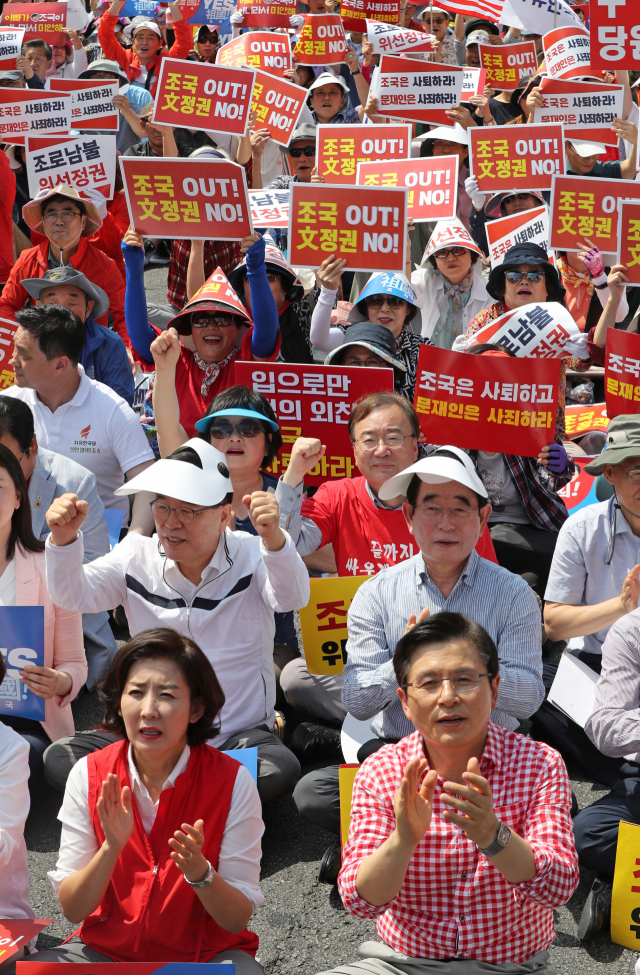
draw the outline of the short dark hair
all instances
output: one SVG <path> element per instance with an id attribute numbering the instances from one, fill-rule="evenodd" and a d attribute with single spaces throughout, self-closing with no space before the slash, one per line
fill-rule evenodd
<path id="1" fill-rule="evenodd" d="M 28 48 L 34 48 L 43 49 L 47 61 L 52 59 L 52 47 L 41 39 L 35 38 L 24 43 L 22 47 L 22 54 L 25 55 Z"/>
<path id="2" fill-rule="evenodd" d="M 48 208 L 54 203 L 73 204 L 78 207 L 81 216 L 86 214 L 86 209 L 84 204 L 80 199 L 76 199 L 59 193 L 58 194 L 54 194 L 42 202 L 41 207 L 41 212 L 43 216 Z"/>
<path id="3" fill-rule="evenodd" d="M 272 421 L 278 423 L 277 418 L 269 401 L 263 394 L 254 391 L 245 386 L 237 385 L 228 388 L 220 393 L 213 399 L 206 412 L 205 418 L 222 410 L 238 408 L 243 409 L 254 409 L 268 417 Z M 266 441 L 266 453 L 260 466 L 261 469 L 268 468 L 276 457 L 283 443 L 280 431 L 272 431 L 267 424 L 261 422 L 261 426 L 264 432 Z M 205 433 L 198 433 L 199 437 L 210 443 L 209 431 Z"/>
<path id="4" fill-rule="evenodd" d="M 471 266 L 475 265 L 479 257 L 478 253 L 467 248 L 470 252 L 471 258 Z M 435 253 L 434 253 L 429 256 L 428 260 L 431 265 L 437 270 L 437 265 Z"/>
<path id="5" fill-rule="evenodd" d="M 468 641 L 473 645 L 490 676 L 490 684 L 499 673 L 499 660 L 497 648 L 489 633 L 479 624 L 455 612 L 441 611 L 418 623 L 397 642 L 393 658 L 393 664 L 397 682 L 399 687 L 405 688 L 412 662 L 417 651 L 438 643 L 450 643 L 460 640 Z"/>
<path id="6" fill-rule="evenodd" d="M 56 304 L 25 308 L 16 312 L 16 319 L 21 327 L 28 331 L 38 342 L 40 349 L 48 361 L 60 356 L 66 356 L 75 367 L 81 360 L 86 335 L 85 325 L 75 313 L 64 307 Z"/>
<path id="7" fill-rule="evenodd" d="M 414 474 L 407 488 L 406 496 L 407 502 L 411 507 L 414 512 L 417 504 L 417 497 L 419 492 L 420 484 L 425 482 L 422 481 L 418 474 Z M 452 451 L 440 446 L 431 456 L 437 455 L 437 456 L 455 460 L 462 465 L 459 457 Z M 474 491 L 473 493 L 480 508 L 485 506 L 489 503 L 488 499 L 483 497 Z"/>
<path id="8" fill-rule="evenodd" d="M 365 395 L 359 398 L 353 406 L 348 423 L 349 435 L 353 443 L 355 436 L 355 425 L 377 410 L 397 406 L 404 412 L 410 424 L 414 436 L 418 438 L 420 434 L 420 426 L 418 414 L 410 401 L 394 392 L 379 392 Z"/>
<path id="9" fill-rule="evenodd" d="M 204 709 L 202 716 L 195 722 L 189 724 L 187 730 L 187 741 L 189 745 L 200 745 L 219 734 L 219 714 L 225 702 L 225 696 L 210 661 L 194 641 L 167 627 L 157 627 L 145 630 L 128 640 L 117 652 L 103 681 L 99 686 L 99 695 L 105 706 L 105 714 L 98 728 L 124 738 L 127 733 L 122 716 L 118 713 L 123 692 L 132 666 L 139 661 L 165 659 L 169 660 L 178 666 L 189 688 L 192 704 L 200 704 Z"/>
<path id="10" fill-rule="evenodd" d="M 21 501 L 19 507 L 14 510 L 11 520 L 11 529 L 6 548 L 6 560 L 11 560 L 15 554 L 16 542 L 24 552 L 40 553 L 44 551 L 45 542 L 36 538 L 33 532 L 32 522 L 31 507 L 28 495 L 28 488 L 24 474 L 18 461 L 12 452 L 0 443 L 0 468 L 6 470 L 13 482 L 16 492 L 20 493 Z"/>
<path id="11" fill-rule="evenodd" d="M 6 435 L 10 436 L 16 441 L 23 452 L 27 452 L 31 445 L 35 432 L 33 413 L 28 405 L 16 397 L 9 397 L 5 395 L 0 395 L 0 438 Z"/>
<path id="12" fill-rule="evenodd" d="M 516 354 L 509 348 L 499 343 L 480 343 L 473 346 L 466 350 L 467 354 L 480 355 L 489 351 L 499 351 L 511 357 L 516 357 Z"/>

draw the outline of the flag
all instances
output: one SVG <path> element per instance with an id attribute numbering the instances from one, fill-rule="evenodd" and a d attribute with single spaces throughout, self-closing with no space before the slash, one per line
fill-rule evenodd
<path id="1" fill-rule="evenodd" d="M 447 9 L 452 12 L 465 15 L 478 16 L 490 21 L 497 23 L 501 21 L 503 8 L 505 0 L 455 0 L 455 2 L 447 4 Z"/>
<path id="2" fill-rule="evenodd" d="M 504 0 L 501 22 L 508 26 L 542 35 L 560 27 L 572 27 L 576 26 L 584 29 L 582 24 L 569 5 L 562 0 Z"/>

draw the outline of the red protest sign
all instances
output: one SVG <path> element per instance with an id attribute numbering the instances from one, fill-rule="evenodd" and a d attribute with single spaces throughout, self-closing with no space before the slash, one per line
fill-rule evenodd
<path id="1" fill-rule="evenodd" d="M 586 237 L 597 244 L 600 250 L 608 254 L 615 254 L 617 250 L 617 214 L 618 198 L 640 199 L 640 184 L 634 181 L 561 175 L 554 178 L 551 197 L 551 225 L 550 246 L 557 250 L 581 251 Z"/>
<path id="2" fill-rule="evenodd" d="M 50 90 L 68 93 L 71 97 L 71 120 L 73 128 L 81 130 L 94 129 L 118 131 L 119 123 L 119 111 L 113 104 L 113 98 L 118 94 L 119 86 L 118 81 L 109 82 L 105 80 L 99 81 L 50 78 L 49 83 Z"/>
<path id="3" fill-rule="evenodd" d="M 593 69 L 613 71 L 630 69 L 637 70 L 640 62 L 640 25 L 638 21 L 638 10 L 635 0 L 607 0 L 607 2 L 595 3 L 589 7 L 589 19 L 591 46 L 591 65 Z"/>
<path id="4" fill-rule="evenodd" d="M 66 26 L 67 8 L 67 3 L 5 3 L 0 19 L 0 26 L 5 27 L 25 27 L 25 41 L 37 38 L 49 44 L 60 44 L 66 39 L 61 29 Z"/>
<path id="5" fill-rule="evenodd" d="M 241 35 L 220 48 L 216 56 L 216 64 L 231 67 L 237 67 L 243 65 L 258 69 L 279 77 L 284 77 L 284 72 L 292 67 L 291 52 L 291 46 L 287 35 L 280 35 L 268 32 L 253 32 Z"/>
<path id="6" fill-rule="evenodd" d="M 478 180 L 479 189 L 484 192 L 494 192 L 511 190 L 550 189 L 555 174 L 563 174 L 565 169 L 563 128 L 561 124 L 532 124 L 525 127 L 517 126 L 471 127 L 468 131 L 470 138 L 470 164 L 472 173 Z"/>
<path id="7" fill-rule="evenodd" d="M 508 359 L 485 356 L 474 356 L 433 347 L 422 346 L 419 353 L 414 403 L 422 429 L 429 443 L 453 444 L 464 449 L 474 449 L 536 457 L 543 446 L 554 441 L 560 374 L 560 361 Z"/>
<path id="8" fill-rule="evenodd" d="M 577 27 L 563 27 L 549 32 L 542 37 L 543 42 L 545 66 L 549 79 L 570 79 L 590 74 L 590 48 L 589 31 Z"/>
<path id="9" fill-rule="evenodd" d="M 21 55 L 22 45 L 24 41 L 25 30 L 21 28 L 14 29 L 0 28 L 0 70 L 15 70 L 16 66 L 16 58 Z"/>
<path id="10" fill-rule="evenodd" d="M 239 241 L 252 232 L 251 216 L 244 168 L 237 164 L 220 160 L 211 160 L 135 157 L 124 156 L 119 159 L 131 224 L 143 236 L 173 239 L 194 239 Z"/>
<path id="11" fill-rule="evenodd" d="M 329 64 L 335 64 L 342 61 L 347 48 L 346 37 L 341 18 L 336 14 L 307 14 L 304 24 L 293 52 L 293 56 L 298 63 L 311 66 Z"/>
<path id="12" fill-rule="evenodd" d="M 289 18 L 297 13 L 297 3 L 292 1 L 280 0 L 238 0 L 236 9 L 244 14 L 243 27 L 251 27 L 290 28 Z M 221 47 L 220 52 L 225 49 Z"/>
<path id="13" fill-rule="evenodd" d="M 575 472 L 571 481 L 556 492 L 563 499 L 568 512 L 572 514 L 581 508 L 598 502 L 594 483 L 596 475 L 587 474 L 584 469 L 594 458 L 594 456 L 581 456 L 574 458 Z"/>
<path id="14" fill-rule="evenodd" d="M 38 935 L 41 930 L 53 923 L 53 920 L 29 919 L 1 919 L 0 924 L 0 964 L 4 964 L 13 955 L 19 950 L 25 947 L 31 939 Z"/>
<path id="15" fill-rule="evenodd" d="M 624 91 L 623 86 L 580 81 L 570 81 L 562 79 L 552 80 L 543 77 L 539 89 L 543 97 L 543 105 L 534 109 L 534 121 L 542 123 L 562 123 L 564 127 L 564 134 L 567 139 L 575 138 L 617 146 L 617 138 L 611 127 L 613 120 L 622 116 Z"/>
<path id="16" fill-rule="evenodd" d="M 11 89 L 1 88 L 0 93 L 0 140 L 12 144 L 24 145 L 25 136 L 62 134 L 68 135 L 71 123 L 71 96 L 64 93 L 55 93 L 33 89 Z"/>
<path id="17" fill-rule="evenodd" d="M 618 204 L 619 215 L 618 222 L 618 238 L 617 263 L 625 265 L 628 284 L 640 287 L 640 202 L 633 202 L 620 200 Z"/>
<path id="18" fill-rule="evenodd" d="M 460 102 L 464 68 L 387 55 L 383 55 L 371 94 L 377 96 L 380 115 L 406 119 L 416 123 L 422 121 L 434 124 L 451 124 L 446 112 Z"/>
<path id="19" fill-rule="evenodd" d="M 308 96 L 307 90 L 282 79 L 257 69 L 253 90 L 252 109 L 256 114 L 256 128 L 268 128 L 272 139 L 279 145 L 288 146 Z"/>
<path id="20" fill-rule="evenodd" d="M 374 189 L 351 186 L 293 183 L 291 187 L 291 203 L 289 233 L 289 261 L 292 266 L 316 268 L 327 255 L 333 253 L 338 258 L 347 260 L 347 270 L 380 271 L 405 271 L 407 211 L 407 191 L 403 189 Z"/>
<path id="21" fill-rule="evenodd" d="M 410 154 L 411 128 L 406 124 L 372 125 L 349 124 L 345 125 L 320 124 L 316 128 L 316 166 L 325 183 L 330 184 L 357 183 L 356 174 L 358 164 L 369 160 L 398 159 L 408 159 Z"/>
<path id="22" fill-rule="evenodd" d="M 349 31 L 362 32 L 367 30 L 367 22 L 379 22 L 387 25 L 394 26 L 398 24 L 400 17 L 400 0 L 341 0 L 340 11 L 345 30 Z"/>
<path id="23" fill-rule="evenodd" d="M 608 428 L 609 420 L 605 403 L 585 405 L 565 405 L 565 430 L 567 439 L 578 439 L 590 432 L 597 431 L 605 432 Z"/>
<path id="24" fill-rule="evenodd" d="M 382 162 L 358 163 L 357 185 L 368 186 L 405 186 L 408 190 L 408 217 L 413 219 L 414 223 L 447 219 L 453 219 L 456 215 L 459 161 L 457 156 L 441 156 L 435 157 Z"/>
<path id="25" fill-rule="evenodd" d="M 384 23 L 374 19 L 367 19 L 366 24 L 367 39 L 372 46 L 373 54 L 393 54 L 405 51 L 420 52 L 432 52 L 435 39 L 431 34 L 401 27 L 395 24 Z"/>
<path id="26" fill-rule="evenodd" d="M 152 121 L 177 127 L 206 129 L 240 135 L 244 135 L 246 131 L 255 75 L 253 70 L 231 68 L 207 63 L 189 62 L 165 57 L 161 63 Z"/>
<path id="27" fill-rule="evenodd" d="M 542 206 L 494 220 L 488 221 L 485 225 L 489 247 L 489 255 L 492 268 L 502 263 L 507 251 L 516 244 L 528 242 L 536 243 L 548 251 L 549 224 L 546 207 Z"/>
<path id="28" fill-rule="evenodd" d="M 537 60 L 535 42 L 524 42 L 515 44 L 503 45 L 478 44 L 481 67 L 486 69 L 486 84 L 493 88 L 511 92 L 517 88 L 520 80 L 524 76 L 529 76 L 537 71 Z"/>
<path id="29" fill-rule="evenodd" d="M 640 335 L 611 328 L 607 331 L 605 367 L 605 398 L 608 418 L 612 419 L 619 415 L 640 413 Z"/>
<path id="30" fill-rule="evenodd" d="M 469 102 L 472 97 L 482 95 L 487 83 L 486 78 L 486 69 L 482 68 L 465 67 L 463 77 L 461 97 L 461 103 Z"/>
<path id="31" fill-rule="evenodd" d="M 362 396 L 368 393 L 393 390 L 393 370 L 334 366 L 296 365 L 289 363 L 236 362 L 236 382 L 265 395 L 269 400 L 278 419 L 283 440 L 283 449 L 268 471 L 278 476 L 285 471 L 290 459 L 291 446 L 299 436 L 318 438 L 326 447 L 326 454 L 305 479 L 305 484 L 316 485 L 328 479 L 357 476 L 358 472 L 353 461 L 353 450 L 348 431 L 348 420 L 354 403 Z"/>
<path id="32" fill-rule="evenodd" d="M 94 964 L 78 964 L 76 973 L 74 968 L 74 975 L 125 975 L 149 975 L 166 966 L 166 961 L 151 963 L 137 963 L 133 962 L 119 963 L 100 963 L 100 969 Z M 45 962 L 26 962 L 18 961 L 17 966 L 17 974 L 22 975 L 58 975 L 52 966 L 59 963 Z"/>

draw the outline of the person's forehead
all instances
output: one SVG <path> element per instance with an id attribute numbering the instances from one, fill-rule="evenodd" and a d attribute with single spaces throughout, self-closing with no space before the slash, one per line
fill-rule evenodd
<path id="1" fill-rule="evenodd" d="M 618 465 L 612 465 L 614 470 L 622 470 L 626 472 L 633 470 L 640 469 L 640 454 L 639 456 L 627 458 Z"/>
<path id="2" fill-rule="evenodd" d="M 466 498 L 471 501 L 475 501 L 475 494 L 471 489 L 457 481 L 451 481 L 435 483 L 422 482 L 418 494 L 418 502 L 426 496 L 431 496 L 435 499 L 442 497 L 452 498 L 453 497 Z"/>
<path id="3" fill-rule="evenodd" d="M 445 677 L 449 674 L 459 673 L 463 669 L 470 669 L 477 670 L 481 666 L 484 673 L 484 666 L 477 650 L 469 640 L 451 640 L 416 648 L 411 661 L 408 676 L 409 681 L 421 674 L 437 675 Z"/>
<path id="4" fill-rule="evenodd" d="M 140 29 L 134 34 L 134 39 L 151 39 L 155 38 L 159 40 L 161 39 L 158 36 L 154 31 L 147 29 Z"/>
<path id="5" fill-rule="evenodd" d="M 336 84 L 329 84 L 318 87 L 314 90 L 313 94 L 325 95 L 332 95 L 336 94 L 341 95 L 343 92 L 342 88 Z"/>
<path id="6" fill-rule="evenodd" d="M 381 408 L 372 412 L 362 420 L 355 424 L 355 429 L 356 435 L 360 432 L 368 430 L 388 428 L 401 429 L 410 429 L 410 424 L 405 412 L 398 406 L 394 405 Z"/>
<path id="7" fill-rule="evenodd" d="M 52 284 L 52 285 L 45 287 L 41 293 L 44 295 L 53 293 L 61 296 L 74 297 L 86 297 L 85 293 L 77 286 L 66 284 L 60 284 L 56 285 Z"/>

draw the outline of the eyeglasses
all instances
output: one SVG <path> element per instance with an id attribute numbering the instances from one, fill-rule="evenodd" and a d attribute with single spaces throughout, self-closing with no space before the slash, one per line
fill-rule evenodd
<path id="1" fill-rule="evenodd" d="M 264 432 L 263 428 L 259 422 L 249 419 L 244 419 L 235 424 L 222 420 L 216 420 L 209 428 L 209 433 L 210 437 L 217 440 L 221 440 L 232 436 L 234 432 L 241 437 L 248 439 L 252 439 Z"/>
<path id="2" fill-rule="evenodd" d="M 508 282 L 512 284 L 518 284 L 524 280 L 532 284 L 536 284 L 543 280 L 545 275 L 543 270 L 532 270 L 523 272 L 515 270 L 505 272 L 505 277 Z"/>
<path id="3" fill-rule="evenodd" d="M 640 470 L 624 471 L 626 470 L 621 469 L 621 473 L 634 485 L 640 484 Z"/>
<path id="4" fill-rule="evenodd" d="M 428 502 L 417 506 L 423 519 L 428 522 L 435 522 L 439 520 L 445 511 L 448 511 L 453 521 L 458 522 L 465 522 L 469 520 L 474 512 L 476 512 L 480 509 L 461 505 L 447 506 L 438 505 Z"/>
<path id="5" fill-rule="evenodd" d="M 415 435 L 402 436 L 398 434 L 389 434 L 384 437 L 377 438 L 370 436 L 352 441 L 357 444 L 365 451 L 372 451 L 376 449 L 380 443 L 392 449 L 399 449 L 403 444 L 406 439 L 413 439 Z"/>
<path id="6" fill-rule="evenodd" d="M 522 192 L 518 193 L 511 194 L 503 198 L 502 202 L 505 203 L 508 201 L 524 201 L 528 200 L 531 194 L 527 192 Z"/>
<path id="7" fill-rule="evenodd" d="M 384 361 L 377 357 L 372 357 L 365 360 L 362 360 L 355 357 L 352 357 L 344 360 L 343 365 L 347 366 L 364 367 L 372 368 L 375 367 L 380 367 L 384 368 L 386 364 Z"/>
<path id="8" fill-rule="evenodd" d="M 426 678 L 418 682 L 411 682 L 402 686 L 405 691 L 409 687 L 413 687 L 415 693 L 425 697 L 435 697 L 439 695 L 445 681 L 448 683 L 453 693 L 464 695 L 478 688 L 481 678 L 493 676 L 488 673 L 479 674 L 475 672 L 466 672 L 468 673 L 456 675 L 450 678 Z"/>
<path id="9" fill-rule="evenodd" d="M 191 326 L 197 328 L 205 328 L 210 325 L 214 325 L 223 328 L 238 324 L 234 315 L 217 312 L 210 314 L 203 312 L 199 313 L 192 313 L 191 318 Z"/>
<path id="10" fill-rule="evenodd" d="M 210 506 L 198 509 L 194 509 L 180 506 L 176 507 L 171 507 L 162 502 L 157 501 L 153 501 L 149 503 L 155 519 L 158 523 L 164 523 L 168 518 L 171 512 L 174 511 L 179 521 L 184 525 L 190 525 L 194 520 L 195 516 L 203 511 L 210 510 L 216 506 Z"/>
<path id="11" fill-rule="evenodd" d="M 316 148 L 314 144 L 310 146 L 302 147 L 290 147 L 289 154 L 294 158 L 298 158 L 303 155 L 307 157 L 313 157 L 316 153 Z"/>
<path id="12" fill-rule="evenodd" d="M 69 209 L 65 209 L 61 211 L 47 209 L 43 216 L 43 220 L 55 220 L 60 219 L 67 223 L 78 217 L 82 217 L 82 212 Z"/>
<path id="13" fill-rule="evenodd" d="M 397 296 L 381 294 L 383 295 L 372 295 L 367 297 L 366 300 L 367 307 L 380 308 L 386 302 L 390 308 L 396 309 L 407 305 L 407 301 Z"/>
<path id="14" fill-rule="evenodd" d="M 452 247 L 452 248 L 439 249 L 435 255 L 436 259 L 446 259 L 450 255 L 456 257 L 460 257 L 464 255 L 467 249 L 463 247 Z"/>

